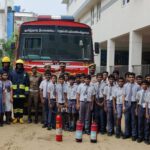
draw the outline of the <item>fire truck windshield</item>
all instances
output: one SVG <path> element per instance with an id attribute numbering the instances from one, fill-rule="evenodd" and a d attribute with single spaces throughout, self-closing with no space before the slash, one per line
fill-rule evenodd
<path id="1" fill-rule="evenodd" d="M 57 27 L 49 28 L 41 28 L 41 27 L 37 29 L 37 28 L 23 28 L 20 37 L 19 53 L 20 57 L 24 59 L 41 60 L 62 60 L 66 61 L 75 60 L 92 60 L 92 52 L 93 54 L 92 45 L 92 39 L 90 31 L 90 29 L 74 28 Z"/>

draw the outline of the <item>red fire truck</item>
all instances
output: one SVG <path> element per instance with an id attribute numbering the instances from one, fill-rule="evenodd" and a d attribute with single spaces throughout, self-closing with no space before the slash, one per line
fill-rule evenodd
<path id="1" fill-rule="evenodd" d="M 62 16 L 58 17 L 50 16 L 39 16 L 36 21 L 26 22 L 21 25 L 20 30 L 19 40 L 18 47 L 16 53 L 16 58 L 22 58 L 25 62 L 25 67 L 26 71 L 30 72 L 33 65 L 38 65 L 38 72 L 44 72 L 44 67 L 47 63 L 51 64 L 52 72 L 57 73 L 59 70 L 59 62 L 66 62 L 66 71 L 72 73 L 70 74 L 84 73 L 88 74 L 89 68 L 93 63 L 94 59 L 93 52 L 92 37 L 91 28 L 87 25 L 81 23 L 75 22 L 73 17 L 69 16 Z"/>

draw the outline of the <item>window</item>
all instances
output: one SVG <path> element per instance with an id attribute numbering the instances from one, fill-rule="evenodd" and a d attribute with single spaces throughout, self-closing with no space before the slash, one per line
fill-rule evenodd
<path id="1" fill-rule="evenodd" d="M 29 49 L 27 48 L 34 49 L 40 49 L 41 47 L 41 38 L 25 38 L 25 49 Z"/>
<path id="2" fill-rule="evenodd" d="M 129 0 L 123 0 L 123 5 L 125 5 L 131 1 Z"/>
<path id="3" fill-rule="evenodd" d="M 97 5 L 97 23 L 100 19 L 101 13 L 101 0 Z"/>
<path id="4" fill-rule="evenodd" d="M 94 25 L 94 6 L 91 10 L 91 25 Z"/>

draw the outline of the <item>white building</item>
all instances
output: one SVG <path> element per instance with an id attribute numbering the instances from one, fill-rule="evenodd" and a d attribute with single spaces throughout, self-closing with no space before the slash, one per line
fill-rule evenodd
<path id="1" fill-rule="evenodd" d="M 63 3 L 67 4 L 67 9 L 68 15 L 73 15 L 76 19 L 76 20 L 87 24 L 91 26 L 93 30 L 93 36 L 94 42 L 98 42 L 100 46 L 101 51 L 99 55 L 95 57 L 95 61 L 98 66 L 102 66 L 102 62 L 103 58 L 102 52 L 106 52 L 107 57 L 106 61 L 107 71 L 111 72 L 114 68 L 118 67 L 120 70 L 125 71 L 129 70 L 130 71 L 134 71 L 137 73 L 142 73 L 143 69 L 142 65 L 146 65 L 146 68 L 150 62 L 150 23 L 150 0 L 63 0 Z"/>
<path id="2" fill-rule="evenodd" d="M 14 24 L 15 32 L 16 36 L 18 34 L 20 25 L 25 22 L 33 21 L 37 19 L 38 15 L 32 12 L 15 12 L 14 15 L 14 22 L 15 26 Z"/>
<path id="3" fill-rule="evenodd" d="M 0 39 L 7 39 L 7 8 L 9 7 L 13 7 L 14 1 L 15 0 L 0 0 Z"/>

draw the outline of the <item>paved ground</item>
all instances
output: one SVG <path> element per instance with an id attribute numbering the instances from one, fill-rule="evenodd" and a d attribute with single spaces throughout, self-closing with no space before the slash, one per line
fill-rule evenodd
<path id="1" fill-rule="evenodd" d="M 99 143 L 95 144 L 90 143 L 89 136 L 85 135 L 84 135 L 83 139 L 83 143 L 76 143 L 74 138 L 75 134 L 75 133 L 64 132 L 63 135 L 63 142 L 59 143 L 55 141 L 55 130 L 47 131 L 49 130 L 43 129 L 41 128 L 41 124 L 36 125 L 32 124 L 25 124 L 23 125 L 17 124 L 15 125 L 5 126 L 1 128 L 0 129 L 0 150 L 64 150 L 76 150 L 80 147 L 80 150 L 127 150 L 142 150 L 140 149 L 146 150 L 150 150 L 150 145 L 147 145 L 143 143 L 132 142 L 129 138 L 128 140 L 117 139 L 114 137 L 109 137 L 106 135 L 102 136 L 98 134 L 98 142 Z"/>

